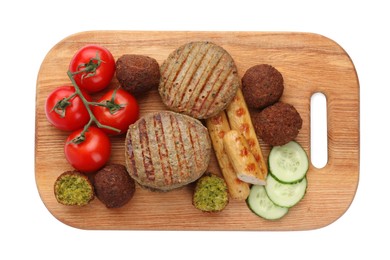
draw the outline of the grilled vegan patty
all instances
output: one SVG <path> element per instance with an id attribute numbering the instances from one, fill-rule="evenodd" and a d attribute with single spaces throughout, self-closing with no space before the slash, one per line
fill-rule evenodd
<path id="1" fill-rule="evenodd" d="M 220 46 L 210 42 L 191 42 L 180 47 L 170 54 L 167 59 L 161 66 L 161 75 L 159 87 L 159 92 L 164 104 L 173 111 L 189 115 L 195 118 L 201 119 L 205 119 L 215 115 L 226 108 L 235 95 L 237 90 L 241 84 L 234 61 L 228 52 Z"/>
<path id="2" fill-rule="evenodd" d="M 142 186 L 150 188 L 153 190 L 168 191 L 183 186 L 196 180 L 207 170 L 210 159 L 211 151 L 211 142 L 206 128 L 198 120 L 188 116 L 170 111 L 159 111 L 161 112 L 150 113 L 140 118 L 139 120 L 129 127 L 126 137 L 125 146 L 126 166 L 130 176 Z"/>

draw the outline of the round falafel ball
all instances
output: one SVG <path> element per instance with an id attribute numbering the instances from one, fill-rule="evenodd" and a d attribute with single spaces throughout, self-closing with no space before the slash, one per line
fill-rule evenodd
<path id="1" fill-rule="evenodd" d="M 266 64 L 260 64 L 252 67 L 247 70 L 242 78 L 242 89 L 243 95 L 247 104 L 250 108 L 261 109 L 266 107 L 275 103 L 279 100 L 282 95 L 284 88 L 284 83 L 282 75 L 277 69 L 270 65 Z"/>
<path id="2" fill-rule="evenodd" d="M 81 173 L 77 171 L 67 171 L 58 176 L 54 185 L 54 192 L 56 199 L 60 204 L 72 206 L 84 206 L 94 199 L 94 188 L 88 177 Z"/>
<path id="3" fill-rule="evenodd" d="M 112 164 L 106 166 L 97 172 L 94 179 L 94 183 L 96 195 L 101 202 L 108 208 L 118 208 L 123 206 L 130 201 L 133 196 L 135 192 L 135 183 L 128 173 L 124 165 L 116 164 Z"/>
<path id="4" fill-rule="evenodd" d="M 148 91 L 154 88 L 158 87 L 160 79 L 160 69 L 159 65 L 155 59 L 147 56 L 141 55 L 129 54 L 125 54 L 118 58 L 116 62 L 116 76 L 122 88 L 134 95 L 140 94 Z"/>
<path id="5" fill-rule="evenodd" d="M 207 173 L 197 180 L 195 190 L 193 194 L 192 202 L 195 207 L 196 208 L 204 212 L 219 212 L 223 210 L 227 206 L 229 202 L 229 197 L 228 192 L 227 185 L 224 179 L 214 174 Z"/>
<path id="6" fill-rule="evenodd" d="M 289 104 L 285 103 L 279 101 L 279 102 L 267 107 L 261 111 L 252 113 L 252 119 L 256 134 L 266 143 L 272 146 L 278 146 L 283 145 L 295 139 L 299 132 L 302 127 L 302 119 L 295 107 Z"/>

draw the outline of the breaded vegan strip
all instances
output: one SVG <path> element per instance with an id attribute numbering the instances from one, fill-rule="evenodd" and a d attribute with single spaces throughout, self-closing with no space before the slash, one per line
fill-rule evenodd
<path id="1" fill-rule="evenodd" d="M 266 185 L 265 176 L 262 172 L 259 165 L 256 161 L 254 155 L 250 152 L 249 147 L 245 139 L 242 134 L 235 130 L 231 130 L 224 135 L 223 142 L 224 148 L 227 155 L 237 175 L 237 178 L 244 182 L 253 184 L 258 185 Z"/>
<path id="2" fill-rule="evenodd" d="M 235 171 L 224 149 L 223 140 L 224 135 L 231 130 L 224 110 L 217 115 L 210 118 L 206 120 L 206 125 L 209 132 L 212 143 L 217 159 L 219 165 L 223 176 L 226 182 L 228 187 L 229 193 L 232 199 L 241 200 L 245 200 L 249 195 L 250 189 L 249 184 L 242 181 L 238 179 Z"/>
<path id="3" fill-rule="evenodd" d="M 247 105 L 244 99 L 241 89 L 238 89 L 236 95 L 232 101 L 229 105 L 226 110 L 229 123 L 232 130 L 236 130 L 242 134 L 248 144 L 250 151 L 253 155 L 256 161 L 259 165 L 260 170 L 265 179 L 268 173 L 267 166 L 263 156 L 259 141 L 258 141 L 256 133 L 254 129 Z"/>

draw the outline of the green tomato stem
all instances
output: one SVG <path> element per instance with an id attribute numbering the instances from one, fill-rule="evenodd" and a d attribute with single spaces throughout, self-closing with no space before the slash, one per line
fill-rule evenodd
<path id="1" fill-rule="evenodd" d="M 88 63 L 86 63 L 82 64 L 77 67 L 77 71 L 73 72 L 72 71 L 72 75 L 80 74 L 85 72 L 87 74 L 83 74 L 81 78 L 87 78 L 96 75 L 96 71 L 102 62 L 105 63 L 103 60 L 101 60 L 98 52 L 96 52 L 96 56 L 95 57 L 90 59 Z M 94 62 L 97 61 L 97 63 Z M 82 68 L 84 69 L 79 69 Z"/>
<path id="2" fill-rule="evenodd" d="M 58 114 L 60 115 L 60 117 L 64 118 L 66 114 L 66 108 L 72 103 L 68 101 L 78 94 L 76 92 L 74 93 L 68 97 L 62 99 L 57 102 L 52 109 L 51 112 L 53 111 Z"/>
<path id="3" fill-rule="evenodd" d="M 96 106 L 99 106 L 107 108 L 112 115 L 114 114 L 125 107 L 127 105 L 125 104 L 119 104 L 115 102 L 115 96 L 118 89 L 117 87 L 113 92 L 110 100 L 105 100 L 101 102 L 90 102 L 89 101 L 90 105 Z"/>
<path id="4" fill-rule="evenodd" d="M 99 128 L 103 128 L 111 130 L 119 133 L 120 131 L 121 130 L 107 125 L 102 124 L 97 120 L 92 111 L 90 107 L 90 105 L 95 105 L 98 103 L 94 102 L 90 102 L 85 98 L 73 77 L 75 75 L 70 71 L 68 70 L 67 74 L 71 81 L 75 89 L 75 92 L 80 98 L 84 104 L 90 116 L 90 120 L 89 121 L 85 126 L 83 130 L 80 134 L 80 136 L 72 140 L 72 142 L 77 143 L 84 141 L 85 137 L 85 132 L 87 132 L 92 123 L 95 123 Z"/>

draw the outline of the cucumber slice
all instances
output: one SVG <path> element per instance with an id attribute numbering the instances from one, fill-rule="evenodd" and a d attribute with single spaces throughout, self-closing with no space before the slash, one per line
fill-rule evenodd
<path id="1" fill-rule="evenodd" d="M 283 207 L 291 207 L 295 205 L 300 201 L 301 201 L 304 196 L 306 192 L 307 184 L 307 180 L 308 179 L 304 178 L 299 182 L 292 184 L 288 184 L 282 183 L 278 181 L 269 174 L 266 181 L 265 189 L 270 200 L 277 205 Z"/>
<path id="2" fill-rule="evenodd" d="M 260 185 L 253 185 L 251 188 L 250 193 L 247 199 L 247 203 L 250 209 L 257 215 L 265 219 L 270 220 L 274 220 L 279 219 L 288 213 L 289 208 L 281 207 L 273 203 L 268 197 L 264 186 Z"/>
<path id="3" fill-rule="evenodd" d="M 285 183 L 293 183 L 301 181 L 305 176 L 307 172 L 309 167 L 309 163 L 307 155 L 305 151 L 301 146 L 301 145 L 294 141 L 290 141 L 290 142 L 284 145 L 280 146 L 274 146 L 271 150 L 268 160 L 270 174 L 272 174 L 274 178 L 280 182 Z"/>

